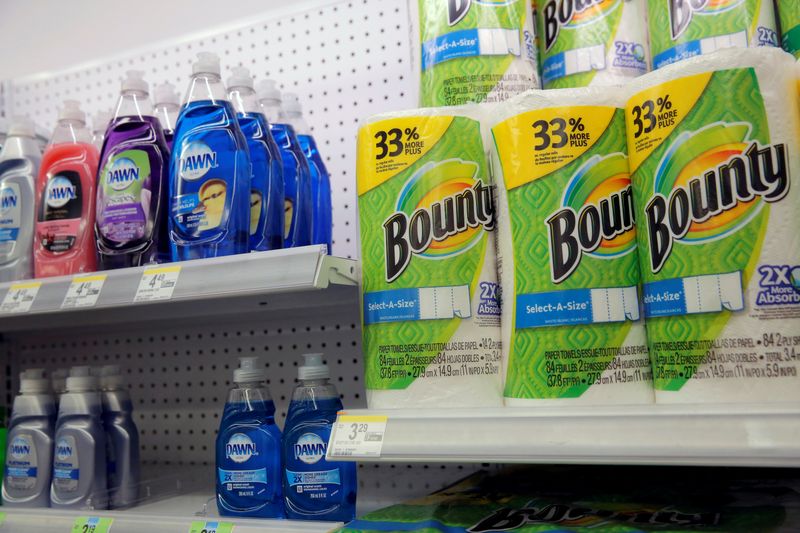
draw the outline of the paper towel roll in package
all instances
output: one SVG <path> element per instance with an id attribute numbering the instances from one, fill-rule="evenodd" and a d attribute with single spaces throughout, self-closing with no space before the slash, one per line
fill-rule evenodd
<path id="1" fill-rule="evenodd" d="M 772 0 L 719 0 L 715 1 L 701 0 L 647 0 L 649 33 L 653 67 L 657 69 L 684 59 L 713 52 L 719 49 L 734 47 L 778 46 L 776 19 Z"/>
<path id="2" fill-rule="evenodd" d="M 502 406 L 501 379 L 500 315 L 494 240 L 494 203 L 478 106 L 466 108 L 436 108 L 384 114 L 372 118 L 359 130 L 357 178 L 362 274 L 362 311 L 367 399 L 369 408 Z"/>
<path id="3" fill-rule="evenodd" d="M 727 49 L 667 67 L 634 81 L 626 108 L 629 159 L 633 184 L 645 313 L 657 403 L 702 402 L 775 402 L 800 400 L 800 232 L 797 225 L 800 218 L 800 127 L 793 57 L 778 48 Z"/>
<path id="4" fill-rule="evenodd" d="M 418 82 L 420 107 L 461 105 L 467 103 L 498 102 L 530 89 L 540 87 L 531 0 L 409 0 L 411 23 L 412 67 Z"/>
<path id="5" fill-rule="evenodd" d="M 533 91 L 502 104 L 492 128 L 495 147 L 493 161 L 498 194 L 498 263 L 503 299 L 502 342 L 504 349 L 506 406 L 561 403 L 607 404 L 653 403 L 652 375 L 639 299 L 639 274 L 631 189 L 626 151 L 623 99 L 618 88 L 585 88 Z"/>
<path id="6" fill-rule="evenodd" d="M 786 51 L 792 54 L 797 58 L 800 58 L 800 0 L 777 0 L 777 5 L 782 35 L 781 44 Z"/>
<path id="7" fill-rule="evenodd" d="M 597 0 L 593 1 L 565 0 L 535 0 L 542 70 L 542 83 L 545 88 L 563 88 L 596 85 L 617 85 L 649 71 L 649 44 L 647 38 L 647 30 L 645 0 Z"/>

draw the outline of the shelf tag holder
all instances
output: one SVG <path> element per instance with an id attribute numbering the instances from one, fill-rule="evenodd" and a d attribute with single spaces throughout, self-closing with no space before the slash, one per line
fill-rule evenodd
<path id="1" fill-rule="evenodd" d="M 387 425 L 388 417 L 383 415 L 353 415 L 339 414 L 333 427 L 328 448 L 327 458 L 333 460 L 339 459 L 370 458 L 380 457 Z"/>

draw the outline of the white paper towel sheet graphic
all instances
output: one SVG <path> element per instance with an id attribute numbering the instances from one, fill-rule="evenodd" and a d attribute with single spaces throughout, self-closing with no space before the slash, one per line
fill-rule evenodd
<path id="1" fill-rule="evenodd" d="M 479 51 L 480 55 L 502 55 L 511 54 L 518 57 L 521 53 L 521 44 L 520 33 L 518 30 L 497 28 L 491 29 L 479 28 L 477 32 L 479 43 Z"/>
<path id="2" fill-rule="evenodd" d="M 638 321 L 640 317 L 639 302 L 636 287 L 622 287 L 618 288 L 612 288 L 592 289 L 591 294 L 593 314 L 593 322 L 598 323 L 605 322 Z"/>
<path id="3" fill-rule="evenodd" d="M 739 311 L 744 308 L 741 273 L 733 273 L 690 277 L 683 280 L 687 313 L 718 312 L 724 310 Z"/>
<path id="4" fill-rule="evenodd" d="M 445 287 L 423 288 L 419 289 L 420 313 L 419 320 L 438 319 L 463 318 L 469 318 L 471 314 L 469 287 L 465 285 L 454 287 Z"/>

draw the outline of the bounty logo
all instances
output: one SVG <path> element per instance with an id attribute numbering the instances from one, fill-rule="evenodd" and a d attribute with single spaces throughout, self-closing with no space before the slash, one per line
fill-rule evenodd
<path id="1" fill-rule="evenodd" d="M 542 11 L 545 45 L 545 51 L 549 51 L 556 41 L 562 27 L 568 26 L 572 28 L 592 23 L 606 16 L 621 4 L 621 0 L 550 0 L 545 5 Z"/>
<path id="2" fill-rule="evenodd" d="M 787 162 L 787 148 L 784 143 L 765 145 L 750 139 L 750 125 L 745 123 L 725 123 L 717 122 L 694 132 L 683 132 L 672 144 L 665 153 L 656 170 L 653 195 L 646 205 L 645 212 L 650 250 L 650 266 L 653 273 L 659 272 L 672 252 L 674 241 L 680 241 L 685 244 L 700 244 L 722 238 L 736 232 L 753 218 L 763 208 L 763 202 L 772 203 L 785 198 L 790 186 Z"/>
<path id="3" fill-rule="evenodd" d="M 475 245 L 482 237 L 481 227 L 490 230 L 494 229 L 494 205 L 491 188 L 476 177 L 479 167 L 473 162 L 452 159 L 436 163 L 429 163 L 420 168 L 408 181 L 399 194 L 395 213 L 386 219 L 383 225 L 385 238 L 386 280 L 391 283 L 404 272 L 414 255 L 429 259 L 440 259 L 460 254 Z"/>
<path id="4" fill-rule="evenodd" d="M 554 283 L 560 283 L 570 276 L 580 264 L 583 256 L 587 254 L 600 259 L 611 259 L 628 253 L 635 249 L 635 222 L 631 183 L 626 154 L 616 153 L 602 157 L 595 154 L 571 178 L 563 197 L 562 208 L 553 213 L 545 222 L 548 227 L 550 254 L 551 277 Z"/>
<path id="5" fill-rule="evenodd" d="M 10 446 L 10 453 L 11 457 L 18 460 L 26 458 L 30 455 L 32 448 L 30 441 L 26 438 L 18 436 L 14 438 Z"/>
<path id="6" fill-rule="evenodd" d="M 53 208 L 58 208 L 62 207 L 72 200 L 76 199 L 77 195 L 75 185 L 67 178 L 61 176 L 57 176 L 49 180 L 46 191 L 46 201 L 47 205 Z"/>
<path id="7" fill-rule="evenodd" d="M 683 34 L 690 24 L 695 13 L 701 15 L 715 15 L 721 12 L 734 8 L 743 2 L 743 0 L 668 0 L 669 15 L 670 19 L 671 39 L 675 40 Z"/>
<path id="8" fill-rule="evenodd" d="M 19 200 L 18 196 L 15 190 L 9 187 L 7 187 L 0 190 L 0 214 L 8 211 L 17 207 Z"/>
<path id="9" fill-rule="evenodd" d="M 306 464 L 315 464 L 325 457 L 327 448 L 326 443 L 317 435 L 313 433 L 307 433 L 300 436 L 294 446 L 294 457 Z"/>
<path id="10" fill-rule="evenodd" d="M 448 22 L 449 26 L 453 26 L 462 20 L 468 13 L 471 7 L 473 0 L 447 0 L 448 12 Z M 474 0 L 475 3 L 481 5 L 491 7 L 499 7 L 514 4 L 517 0 Z"/>
<path id="11" fill-rule="evenodd" d="M 109 169 L 106 174 L 106 182 L 113 189 L 119 191 L 124 190 L 139 179 L 140 175 L 140 169 L 131 159 L 125 158 L 120 158 L 115 160 Z"/>
<path id="12" fill-rule="evenodd" d="M 225 447 L 226 458 L 232 459 L 235 463 L 243 463 L 247 461 L 252 457 L 258 455 L 256 444 L 252 441 L 248 435 L 241 433 L 236 433 L 230 437 Z"/>
<path id="13" fill-rule="evenodd" d="M 217 153 L 213 151 L 207 144 L 199 141 L 188 143 L 183 149 L 179 161 L 179 166 L 182 179 L 191 181 L 201 178 L 210 170 L 217 167 Z"/>
<path id="14" fill-rule="evenodd" d="M 56 456 L 59 461 L 66 461 L 71 458 L 73 452 L 73 448 L 69 440 L 62 438 L 57 442 L 56 447 Z"/>

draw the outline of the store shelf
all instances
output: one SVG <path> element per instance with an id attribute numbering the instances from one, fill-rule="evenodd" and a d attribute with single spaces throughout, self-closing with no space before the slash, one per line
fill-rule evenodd
<path id="1" fill-rule="evenodd" d="M 425 462 L 627 464 L 715 466 L 769 466 L 800 467 L 800 403 L 764 405 L 661 405 L 643 406 L 510 408 L 498 409 L 354 410 L 343 412 L 338 416 L 386 416 L 386 425 L 379 457 L 345 456 L 331 457 L 342 460 L 353 460 Z M 328 453 L 334 448 L 333 437 Z"/>
<path id="2" fill-rule="evenodd" d="M 164 266 L 180 266 L 180 272 L 171 297 L 167 300 L 133 302 L 146 267 L 122 269 L 96 273 L 107 276 L 95 304 L 90 307 L 62 309 L 63 302 L 74 277 L 70 276 L 40 279 L 41 285 L 29 310 L 23 313 L 0 313 L 0 332 L 4 333 L 46 327 L 71 327 L 112 323 L 126 323 L 164 319 L 189 319 L 200 316 L 218 316 L 228 313 L 276 311 L 288 312 L 313 306 L 324 306 L 351 300 L 355 303 L 356 261 L 326 255 L 322 245 L 182 262 Z M 4 299 L 13 283 L 0 284 L 0 303 Z"/>
<path id="3" fill-rule="evenodd" d="M 19 510 L 3 507 L 1 513 L 5 513 L 5 519 L 0 526 L 0 533 L 70 533 L 75 520 L 81 517 L 107 517 L 113 520 L 111 533 L 188 533 L 193 521 L 214 521 L 221 520 L 235 524 L 234 531 L 240 533 L 272 532 L 277 533 L 327 533 L 341 527 L 341 523 L 280 520 L 244 519 L 219 518 L 214 508 L 213 495 L 206 493 L 193 493 L 167 499 L 156 503 L 122 511 L 64 511 L 53 509 L 41 509 Z M 207 515 L 198 514 L 205 504 L 210 501 L 209 510 L 214 509 Z"/>

